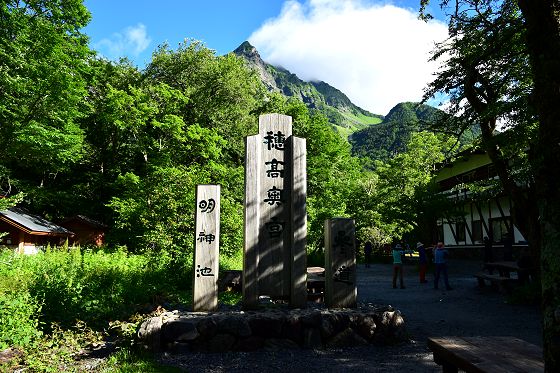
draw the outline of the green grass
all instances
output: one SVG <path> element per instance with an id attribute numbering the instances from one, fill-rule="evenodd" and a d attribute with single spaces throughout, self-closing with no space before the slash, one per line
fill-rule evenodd
<path id="1" fill-rule="evenodd" d="M 343 138 L 347 138 L 353 133 L 360 130 L 368 127 L 382 122 L 382 119 L 376 117 L 372 117 L 362 114 L 356 115 L 352 113 L 339 111 L 344 119 L 343 125 L 333 125 L 338 132 Z"/>
<path id="2" fill-rule="evenodd" d="M 159 364 L 153 360 L 153 357 L 148 354 L 139 352 L 134 352 L 128 349 L 124 349 L 112 355 L 104 365 L 98 371 L 105 373 L 161 373 L 174 373 L 183 371 L 180 369 Z"/>
<path id="3" fill-rule="evenodd" d="M 73 371 L 76 367 L 76 357 L 85 348 L 94 346 L 110 336 L 117 339 L 119 346 L 132 346 L 137 326 L 148 314 L 159 306 L 172 309 L 174 304 L 190 305 L 192 297 L 192 254 L 185 253 L 183 257 L 165 252 L 138 254 L 131 254 L 124 249 L 106 250 L 82 250 L 78 248 L 63 249 L 58 248 L 34 255 L 16 255 L 9 251 L 0 251 L 0 351 L 11 346 L 24 351 L 23 356 L 0 366 L 0 371 L 10 371 L 22 366 L 32 371 Z M 148 357 L 130 349 L 112 356 L 103 369 L 108 372 L 175 372 L 158 365 Z M 221 269 L 241 269 L 242 257 L 240 253 L 232 258 L 221 257 Z M 226 292 L 219 295 L 219 302 L 225 304 L 237 304 L 241 299 L 240 293 Z"/>

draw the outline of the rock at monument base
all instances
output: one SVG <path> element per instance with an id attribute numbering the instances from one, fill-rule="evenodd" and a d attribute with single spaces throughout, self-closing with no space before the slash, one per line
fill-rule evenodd
<path id="1" fill-rule="evenodd" d="M 327 347 L 340 347 L 355 346 L 366 345 L 369 343 L 351 328 L 347 328 L 330 339 L 327 344 Z"/>
<path id="2" fill-rule="evenodd" d="M 371 306 L 362 306 L 361 310 L 342 309 L 328 310 L 324 309 L 306 310 L 293 310 L 281 309 L 252 312 L 234 311 L 211 313 L 195 313 L 179 311 L 167 312 L 160 316 L 147 318 L 139 328 L 137 333 L 141 343 L 148 348 L 158 352 L 164 347 L 170 352 L 185 351 L 223 352 L 228 351 L 253 351 L 263 347 L 272 350 L 288 348 L 302 348 L 319 349 L 325 347 L 348 347 L 372 343 L 384 345 L 402 342 L 408 340 L 404 321 L 400 312 L 390 307 L 375 307 Z"/>
<path id="3" fill-rule="evenodd" d="M 313 312 L 304 313 L 306 314 L 302 315 L 300 319 L 303 326 L 312 327 L 320 327 L 320 326 L 322 322 L 322 315 L 320 311 L 311 311 Z"/>
<path id="4" fill-rule="evenodd" d="M 196 339 L 200 334 L 197 329 L 196 325 L 196 321 L 190 320 L 179 319 L 168 322 L 163 325 L 161 333 L 162 343 L 165 343 L 177 341 L 179 342 L 190 341 Z"/>
<path id="5" fill-rule="evenodd" d="M 255 351 L 262 348 L 265 343 L 265 338 L 257 336 L 251 336 L 251 337 L 240 339 L 237 342 L 233 347 L 235 351 L 241 351 L 246 352 Z"/>
<path id="6" fill-rule="evenodd" d="M 231 350 L 236 342 L 236 338 L 229 334 L 218 334 L 209 340 L 205 347 L 206 350 L 210 352 L 225 352 Z"/>
<path id="7" fill-rule="evenodd" d="M 378 322 L 378 326 L 373 340 L 377 343 L 396 343 L 402 341 L 407 340 L 407 336 L 404 320 L 399 310 L 394 310 L 392 311 L 385 311 L 381 316 Z"/>
<path id="8" fill-rule="evenodd" d="M 279 351 L 285 349 L 298 349 L 299 345 L 293 341 L 288 339 L 271 338 L 267 339 L 266 339 L 264 344 L 264 348 L 269 351 Z"/>
<path id="9" fill-rule="evenodd" d="M 248 322 L 246 318 L 238 317 L 230 317 L 228 318 L 222 318 L 218 320 L 218 329 L 220 333 L 228 333 L 238 337 L 247 337 L 251 335 L 251 329 Z"/>
<path id="10" fill-rule="evenodd" d="M 356 323 L 355 329 L 358 334 L 365 339 L 369 341 L 374 337 L 376 329 L 375 319 L 371 316 L 364 315 L 360 315 Z"/>
<path id="11" fill-rule="evenodd" d="M 292 340 L 299 344 L 303 344 L 302 329 L 302 324 L 299 315 L 290 315 L 283 324 L 282 337 L 288 339 Z"/>
<path id="12" fill-rule="evenodd" d="M 304 348 L 313 349 L 321 349 L 323 346 L 321 335 L 321 331 L 317 328 L 307 328 L 305 329 L 304 330 L 304 339 L 303 346 Z"/>
<path id="13" fill-rule="evenodd" d="M 267 315 L 263 317 L 254 317 L 249 320 L 249 325 L 253 335 L 268 338 L 278 338 L 282 337 L 282 331 L 284 322 L 282 319 L 282 315 L 277 315 L 273 314 L 271 315 Z"/>
<path id="14" fill-rule="evenodd" d="M 161 345 L 161 332 L 163 321 L 161 316 L 156 316 L 148 319 L 141 324 L 137 333 L 138 338 L 143 341 L 144 345 L 148 348 L 156 352 L 160 351 Z"/>
<path id="15" fill-rule="evenodd" d="M 201 338 L 205 339 L 206 340 L 210 339 L 216 335 L 218 331 L 218 325 L 216 319 L 217 318 L 212 317 L 210 318 L 203 318 L 198 321 L 197 325 L 197 329 L 200 334 Z"/>

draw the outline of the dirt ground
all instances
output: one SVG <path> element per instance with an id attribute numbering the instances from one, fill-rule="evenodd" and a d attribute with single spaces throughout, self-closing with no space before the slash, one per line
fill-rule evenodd
<path id="1" fill-rule="evenodd" d="M 455 260 L 449 263 L 450 283 L 454 290 L 434 290 L 433 277 L 428 275 L 429 283 L 419 284 L 415 263 L 405 264 L 405 289 L 393 289 L 391 282 L 391 264 L 372 264 L 369 269 L 360 264 L 357 272 L 358 284 L 358 299 L 359 303 L 388 304 L 400 310 L 405 320 L 411 342 L 395 346 L 381 347 L 377 346 L 315 351 L 311 350 L 263 351 L 244 353 L 211 354 L 191 353 L 180 355 L 162 354 L 159 361 L 192 372 L 395 372 L 438 372 L 442 370 L 434 363 L 431 352 L 426 348 L 426 339 L 430 336 L 514 336 L 537 345 L 542 346 L 540 313 L 537 307 L 507 304 L 505 296 L 492 289 L 479 289 L 473 274 L 481 269 L 480 262 Z"/>

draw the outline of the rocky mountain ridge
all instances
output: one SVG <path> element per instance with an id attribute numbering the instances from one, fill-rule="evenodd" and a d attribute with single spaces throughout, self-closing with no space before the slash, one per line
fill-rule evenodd
<path id="1" fill-rule="evenodd" d="M 347 136 L 356 131 L 381 122 L 384 116 L 371 113 L 353 104 L 347 96 L 336 88 L 323 81 L 313 82 L 307 82 L 302 80 L 296 75 L 284 68 L 269 64 L 264 61 L 255 47 L 245 40 L 233 53 L 244 59 L 249 67 L 255 70 L 267 88 L 271 91 L 278 92 L 289 97 L 296 97 L 306 104 L 313 111 L 320 111 L 328 117 L 330 123 L 334 125 L 342 135 Z"/>

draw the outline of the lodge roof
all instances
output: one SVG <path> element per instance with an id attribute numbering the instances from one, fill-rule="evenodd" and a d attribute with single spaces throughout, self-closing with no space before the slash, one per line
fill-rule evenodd
<path id="1" fill-rule="evenodd" d="M 43 218 L 37 215 L 34 215 L 21 208 L 14 207 L 0 211 L 0 220 L 4 221 L 9 224 L 29 234 L 36 235 L 67 236 L 73 236 L 74 233 Z"/>
<path id="2" fill-rule="evenodd" d="M 76 215 L 67 218 L 59 224 L 63 224 L 63 225 L 67 224 L 71 222 L 79 222 L 87 225 L 94 228 L 103 229 L 107 228 L 107 225 L 84 215 Z"/>

